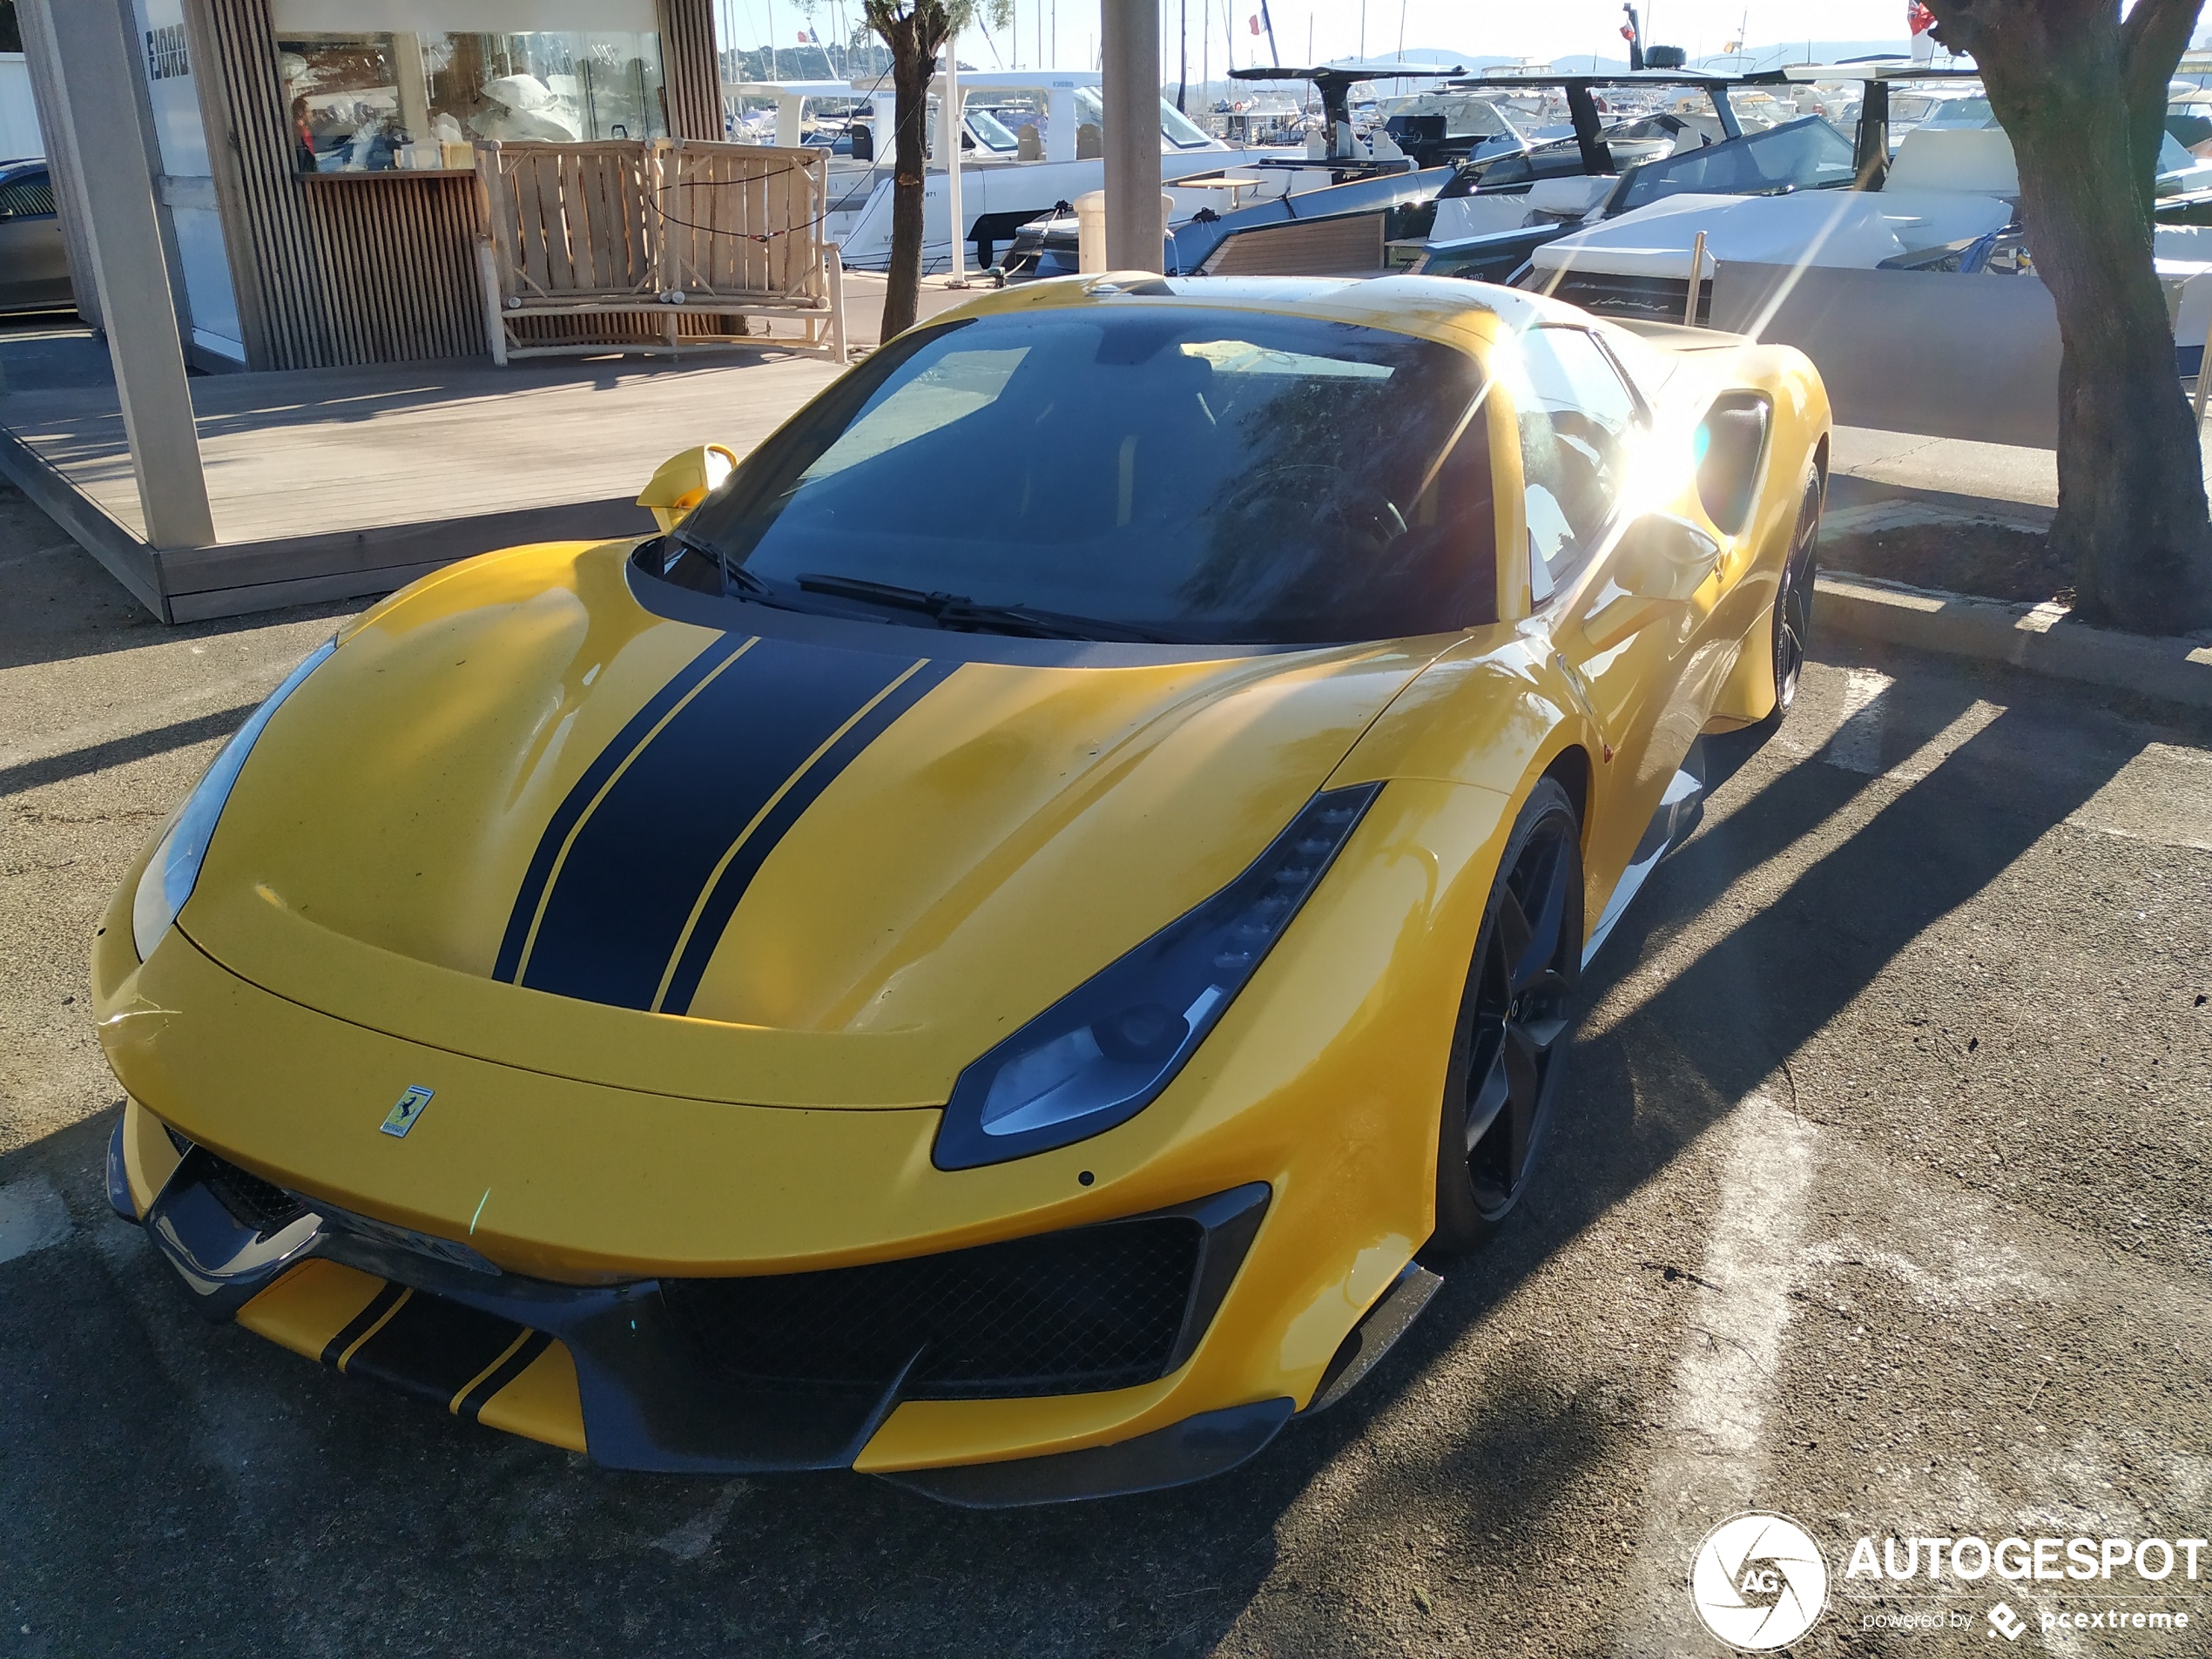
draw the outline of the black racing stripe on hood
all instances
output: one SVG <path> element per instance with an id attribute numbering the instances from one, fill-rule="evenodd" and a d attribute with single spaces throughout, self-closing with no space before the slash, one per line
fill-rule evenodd
<path id="1" fill-rule="evenodd" d="M 541 836 L 509 919 L 493 972 L 494 979 L 513 981 L 556 860 L 571 831 L 617 767 L 638 749 L 657 725 L 710 673 L 742 647 L 742 642 L 725 636 L 706 647 L 646 703 L 589 766 L 561 803 Z"/>
<path id="2" fill-rule="evenodd" d="M 718 878 L 682 950 L 660 1005 L 664 1012 L 685 1013 L 724 931 L 749 885 L 771 852 L 829 784 L 900 716 L 960 667 L 957 662 L 924 661 L 908 678 L 899 683 L 846 732 L 798 779 L 732 859 Z"/>
<path id="3" fill-rule="evenodd" d="M 923 665 L 914 659 L 756 638 L 705 683 L 637 752 L 578 826 L 520 963 L 516 983 L 560 995 L 641 1010 L 651 1008 L 697 908 L 749 829 L 783 790 L 799 794 L 811 759 L 876 699 Z M 771 838 L 789 825 L 763 820 L 750 839 Z"/>

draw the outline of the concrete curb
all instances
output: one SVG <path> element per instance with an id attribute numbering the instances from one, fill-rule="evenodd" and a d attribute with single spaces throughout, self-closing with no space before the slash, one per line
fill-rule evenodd
<path id="1" fill-rule="evenodd" d="M 2197 708 L 2212 709 L 2212 644 L 2201 637 L 2152 637 L 2107 631 L 2069 620 L 2067 607 L 2054 603 L 2033 605 L 2005 603 L 1850 575 L 1822 575 L 1817 578 L 1815 628 L 1917 649 L 1998 662 L 2051 677 L 2097 685 Z"/>

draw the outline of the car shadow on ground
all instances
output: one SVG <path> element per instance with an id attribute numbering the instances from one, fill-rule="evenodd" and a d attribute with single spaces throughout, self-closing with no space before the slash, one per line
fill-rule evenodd
<path id="1" fill-rule="evenodd" d="M 1337 1411 L 1293 1426 L 1254 1463 L 1200 1487 L 1044 1511 L 961 1513 L 849 1474 L 720 1480 L 616 1474 L 345 1381 L 231 1326 L 202 1324 L 136 1231 L 106 1215 L 99 1171 L 111 1113 L 0 1159 L 0 1194 L 57 1193 L 70 1213 L 69 1236 L 10 1264 L 0 1319 L 0 1599 L 36 1652 L 415 1652 L 1203 1654 L 1220 1644 L 1261 1594 L 1293 1599 L 1300 1652 L 1358 1652 L 1379 1615 L 1312 1565 L 1392 1531 L 1419 1549 L 1421 1515 L 1512 1546 L 1541 1527 L 1548 1494 L 1621 1457 L 1631 1429 L 1548 1386 L 1541 1353 L 1517 1348 L 1468 1392 L 1450 1358 L 1514 1290 L 1758 1088 L 1792 1091 L 1787 1061 L 1925 931 L 1986 887 L 2109 776 L 2054 778 L 2035 790 L 1991 787 L 1991 767 L 2011 765 L 2002 711 L 1925 775 L 1901 786 L 1733 929 L 1652 986 L 1577 1049 L 1539 1184 L 1493 1247 L 1452 1267 L 1427 1317 Z M 1753 769 L 1756 733 L 1716 747 L 1716 808 L 1696 836 L 1662 867 L 1586 987 L 1592 1000 L 1612 997 L 1748 869 L 1781 855 L 1853 805 L 1874 780 L 1809 756 Z M 1297 1575 L 1278 1578 L 1282 1521 L 1295 1507 L 1310 1524 Z M 1424 1434 L 1402 1431 L 1401 1405 L 1455 1386 Z M 1973 700 L 1963 685 L 1952 708 L 1921 706 L 1916 720 L 1946 722 Z"/>

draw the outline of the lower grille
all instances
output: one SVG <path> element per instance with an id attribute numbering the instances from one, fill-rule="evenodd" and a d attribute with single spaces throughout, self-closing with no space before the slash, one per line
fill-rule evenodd
<path id="1" fill-rule="evenodd" d="M 204 1184 L 230 1215 L 240 1224 L 265 1237 L 275 1233 L 308 1212 L 305 1204 L 289 1192 L 212 1155 L 208 1155 L 208 1170 Z"/>
<path id="2" fill-rule="evenodd" d="M 907 1260 L 787 1276 L 663 1281 L 663 1294 L 678 1325 L 725 1379 L 753 1386 L 884 1386 L 920 1352 L 900 1393 L 909 1399 L 1031 1396 L 1098 1391 L 1145 1383 L 1164 1374 L 1181 1334 L 1204 1239 L 1204 1228 L 1189 1217 L 1165 1217 L 1110 1224 Z"/>

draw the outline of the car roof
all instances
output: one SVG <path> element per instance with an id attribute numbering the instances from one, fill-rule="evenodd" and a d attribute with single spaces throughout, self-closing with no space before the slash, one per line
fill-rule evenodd
<path id="1" fill-rule="evenodd" d="M 1501 326 L 1517 331 L 1533 325 L 1548 312 L 1535 297 L 1511 289 L 1457 279 L 1404 275 L 1372 278 L 1290 277 L 1164 277 L 1147 272 L 1119 272 L 1039 281 L 983 293 L 934 320 L 1070 307 L 1174 304 L 1255 310 L 1354 324 L 1413 335 L 1478 354 Z"/>

